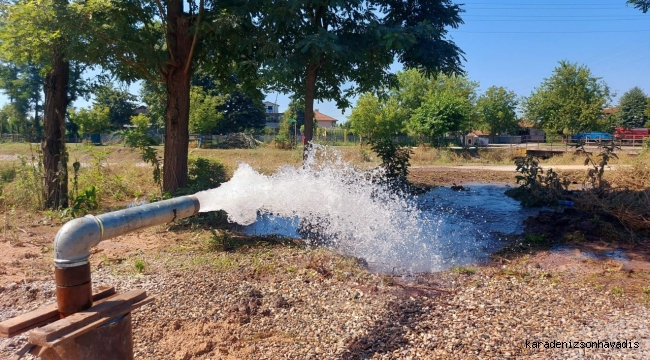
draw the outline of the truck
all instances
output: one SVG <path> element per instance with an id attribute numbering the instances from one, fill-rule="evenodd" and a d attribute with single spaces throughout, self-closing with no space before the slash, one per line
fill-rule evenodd
<path id="1" fill-rule="evenodd" d="M 587 142 L 602 141 L 611 141 L 615 138 L 611 134 L 603 132 L 581 132 L 572 136 L 571 139 L 573 141 L 583 141 Z"/>
<path id="2" fill-rule="evenodd" d="M 614 134 L 615 138 L 624 142 L 639 142 L 650 136 L 650 131 L 646 128 L 629 128 L 617 127 Z"/>

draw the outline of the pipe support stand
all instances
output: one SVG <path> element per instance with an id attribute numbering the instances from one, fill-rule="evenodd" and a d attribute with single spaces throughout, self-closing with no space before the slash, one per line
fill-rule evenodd
<path id="1" fill-rule="evenodd" d="M 91 280 L 90 263 L 74 267 L 67 267 L 63 268 L 55 267 L 55 272 L 56 294 L 58 309 L 61 319 L 77 312 L 85 310 L 92 307 L 92 284 Z"/>

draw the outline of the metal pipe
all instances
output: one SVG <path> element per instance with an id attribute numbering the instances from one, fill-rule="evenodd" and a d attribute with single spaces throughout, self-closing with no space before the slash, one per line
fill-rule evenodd
<path id="1" fill-rule="evenodd" d="M 54 261 L 57 268 L 66 268 L 77 267 L 87 264 L 91 248 L 104 240 L 119 236 L 133 231 L 152 226 L 166 223 L 194 215 L 199 211 L 200 205 L 198 199 L 192 195 L 180 197 L 125 209 L 96 216 L 90 215 L 70 221 L 63 226 L 56 235 L 54 242 Z"/>
<path id="2" fill-rule="evenodd" d="M 61 268 L 55 267 L 55 277 L 57 305 L 60 317 L 64 318 L 74 313 L 88 309 L 93 306 L 90 264 L 86 264 L 74 267 L 69 267 Z"/>

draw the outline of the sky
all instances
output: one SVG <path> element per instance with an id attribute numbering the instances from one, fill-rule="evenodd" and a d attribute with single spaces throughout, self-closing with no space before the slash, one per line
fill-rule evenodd
<path id="1" fill-rule="evenodd" d="M 479 94 L 494 85 L 505 87 L 520 96 L 527 96 L 548 77 L 561 59 L 586 65 L 594 76 L 602 78 L 618 97 L 633 87 L 638 86 L 650 95 L 650 15 L 626 5 L 626 0 L 527 0 L 468 0 L 459 2 L 465 11 L 461 16 L 464 22 L 458 29 L 451 29 L 448 35 L 465 53 L 464 69 L 468 77 L 480 83 Z M 343 122 L 347 120 L 350 108 L 343 113 L 333 102 L 315 103 L 314 108 Z M 287 109 L 290 94 L 268 93 L 265 100 L 279 104 L 281 112 Z M 74 105 L 78 107 L 88 106 L 87 101 L 77 101 Z M 130 86 L 131 91 L 138 95 L 138 84 Z M 390 67 L 395 71 L 401 70 L 399 63 Z M 6 97 L 0 96 L 0 103 L 6 103 Z M 615 97 L 613 104 L 618 103 Z"/>
<path id="2" fill-rule="evenodd" d="M 628 6 L 625 0 L 569 0 L 561 1 L 527 0 L 468 0 L 463 2 L 465 11 L 461 16 L 465 22 L 457 29 L 450 29 L 449 36 L 465 53 L 464 69 L 468 77 L 480 83 L 479 94 L 494 85 L 505 87 L 520 96 L 528 96 L 544 79 L 550 77 L 561 59 L 586 65 L 594 76 L 602 78 L 614 93 L 621 95 L 636 85 L 650 95 L 650 15 Z M 313 106 L 321 112 L 343 121 L 347 119 L 351 109 L 342 114 L 335 104 L 326 102 Z M 267 95 L 266 100 L 280 104 L 280 111 L 284 111 L 289 103 L 288 95 L 272 93 Z M 392 67 L 398 71 L 402 66 L 396 65 Z"/>

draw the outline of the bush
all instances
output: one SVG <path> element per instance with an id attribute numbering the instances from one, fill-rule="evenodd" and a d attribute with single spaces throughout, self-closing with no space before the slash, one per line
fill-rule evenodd
<path id="1" fill-rule="evenodd" d="M 130 121 L 134 125 L 134 129 L 126 132 L 124 135 L 125 139 L 125 145 L 131 147 L 140 149 L 141 157 L 144 162 L 153 166 L 154 168 L 152 176 L 154 181 L 163 193 L 162 186 L 163 172 L 161 159 L 158 157 L 158 153 L 152 146 L 158 145 L 158 141 L 148 135 L 148 131 L 150 120 L 145 114 L 139 114 L 139 115 L 131 117 Z"/>
<path id="2" fill-rule="evenodd" d="M 188 161 L 188 186 L 187 190 L 192 193 L 209 189 L 216 188 L 224 182 L 228 180 L 227 172 L 225 166 L 220 162 L 218 160 L 201 157 L 191 158 Z"/>
<path id="3" fill-rule="evenodd" d="M 0 199 L 3 199 L 2 194 L 3 196 L 3 190 L 5 185 L 14 181 L 16 175 L 16 171 L 15 167 L 11 166 L 12 167 L 4 167 L 0 168 Z"/>
<path id="4" fill-rule="evenodd" d="M 528 157 L 515 159 L 515 163 L 517 167 L 516 171 L 522 175 L 516 175 L 517 184 L 522 184 L 517 188 L 506 190 L 506 195 L 516 199 L 526 206 L 540 206 L 556 204 L 570 183 L 566 178 L 561 179 L 559 175 L 551 169 L 545 172 L 539 165 L 539 161 L 531 156 L 526 156 Z"/>
<path id="5" fill-rule="evenodd" d="M 97 190 L 95 186 L 89 186 L 83 191 L 75 197 L 72 206 L 63 211 L 63 215 L 70 215 L 73 217 L 77 217 L 85 215 L 91 210 L 96 210 L 99 206 L 98 198 L 97 194 Z"/>
<path id="6" fill-rule="evenodd" d="M 39 151 L 38 155 L 33 155 L 30 160 L 25 157 L 20 157 L 20 164 L 15 168 L 14 173 L 8 172 L 6 180 L 7 184 L 7 190 L 4 194 L 5 200 L 10 204 L 22 206 L 34 209 L 42 209 L 44 202 L 44 181 L 43 183 L 44 174 L 42 160 L 42 155 Z"/>
<path id="7" fill-rule="evenodd" d="M 373 142 L 372 148 L 382 160 L 381 166 L 384 168 L 386 177 L 388 184 L 400 186 L 406 184 L 406 180 L 408 175 L 408 168 L 410 164 L 411 149 L 407 147 L 400 146 L 390 139 L 381 139 Z"/>
<path id="8" fill-rule="evenodd" d="M 143 114 L 139 114 L 139 115 L 131 117 L 130 121 L 134 127 L 132 130 L 125 131 L 124 136 L 125 141 L 125 145 L 129 147 L 139 148 L 158 145 L 158 141 L 154 138 L 150 137 L 148 134 L 150 120 L 147 116 Z"/>
<path id="9" fill-rule="evenodd" d="M 643 141 L 643 149 L 648 150 L 650 150 L 650 137 L 646 137 Z"/>

